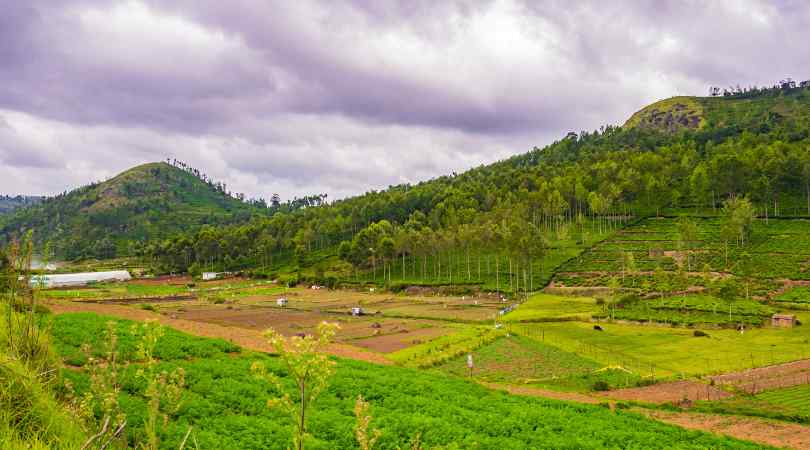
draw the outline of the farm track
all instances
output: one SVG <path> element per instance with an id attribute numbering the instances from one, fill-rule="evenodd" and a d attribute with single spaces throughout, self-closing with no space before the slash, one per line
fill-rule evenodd
<path id="1" fill-rule="evenodd" d="M 659 421 L 694 430 L 700 430 L 755 442 L 781 448 L 810 449 L 810 427 L 803 425 L 775 421 L 751 417 L 729 416 L 698 413 L 675 412 L 635 408 L 633 411 Z"/>
<path id="2" fill-rule="evenodd" d="M 223 339 L 247 349 L 262 352 L 273 352 L 273 348 L 267 341 L 260 331 L 237 327 L 226 326 L 210 323 L 174 318 L 149 311 L 115 304 L 55 301 L 44 302 L 55 314 L 89 312 L 116 317 L 129 320 L 142 321 L 152 319 L 156 320 L 162 324 L 193 335 L 204 337 Z M 337 343 L 332 343 L 327 349 L 328 353 L 338 357 L 363 361 L 383 365 L 392 365 L 393 363 L 382 355 L 349 345 Z"/>

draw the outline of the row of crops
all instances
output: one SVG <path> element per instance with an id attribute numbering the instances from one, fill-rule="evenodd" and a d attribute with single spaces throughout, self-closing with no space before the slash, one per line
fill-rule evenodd
<path id="1" fill-rule="evenodd" d="M 405 367 L 420 368 L 426 368 L 433 367 L 456 357 L 470 352 L 494 341 L 505 334 L 506 332 L 485 326 L 463 328 L 452 334 L 441 336 L 428 342 L 410 347 L 388 355 L 389 359 Z"/>
<path id="2" fill-rule="evenodd" d="M 611 238 L 599 244 L 561 267 L 560 272 L 621 272 L 624 268 L 622 258 L 625 253 L 633 254 L 635 269 L 639 271 L 650 271 L 659 267 L 669 271 L 676 270 L 679 260 L 694 271 L 701 271 L 707 268 L 711 271 L 728 271 L 741 276 L 763 278 L 784 278 L 810 281 L 810 221 L 801 219 L 789 220 L 756 220 L 750 244 L 738 248 L 733 241 L 727 245 L 720 235 L 721 221 L 716 218 L 694 218 L 698 231 L 695 242 L 679 242 L 678 223 L 675 218 L 649 218 L 633 226 L 619 231 Z M 688 264 L 683 259 L 686 251 L 690 255 Z"/>
<path id="3" fill-rule="evenodd" d="M 688 326 L 705 325 L 725 327 L 733 327 L 741 324 L 749 326 L 759 326 L 775 312 L 771 307 L 753 300 L 739 300 L 728 302 L 707 295 L 690 295 L 655 299 L 637 299 L 606 308 L 593 316 L 597 318 L 646 322 L 644 321 L 666 323 L 678 326 Z"/>

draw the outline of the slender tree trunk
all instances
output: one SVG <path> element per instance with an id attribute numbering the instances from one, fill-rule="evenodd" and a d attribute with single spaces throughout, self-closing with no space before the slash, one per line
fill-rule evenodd
<path id="1" fill-rule="evenodd" d="M 498 294 L 499 299 L 500 299 L 500 295 L 499 272 L 499 259 L 501 258 L 496 258 L 496 291 Z"/>
<path id="2" fill-rule="evenodd" d="M 469 245 L 466 249 L 466 254 L 467 274 L 467 278 L 468 282 L 471 278 L 470 265 L 470 254 Z"/>

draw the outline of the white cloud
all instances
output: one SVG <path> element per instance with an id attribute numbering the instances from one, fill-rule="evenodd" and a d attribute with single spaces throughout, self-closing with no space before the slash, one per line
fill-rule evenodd
<path id="1" fill-rule="evenodd" d="M 277 192 L 287 197 L 325 192 L 336 198 L 403 182 L 413 182 L 489 162 L 545 144 L 569 131 L 592 130 L 605 123 L 618 124 L 647 103 L 673 95 L 703 95 L 709 85 L 768 83 L 783 77 L 810 78 L 810 55 L 805 50 L 810 24 L 810 7 L 802 3 L 783 6 L 764 1 L 672 2 L 523 2 L 515 0 L 428 2 L 299 1 L 141 0 L 105 2 L 91 0 L 11 2 L 0 18 L 0 136 L 0 192 L 51 193 L 110 176 L 135 164 L 176 156 L 252 197 Z"/>

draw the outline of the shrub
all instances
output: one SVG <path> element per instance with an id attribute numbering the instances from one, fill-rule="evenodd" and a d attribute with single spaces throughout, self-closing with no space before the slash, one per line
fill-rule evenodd
<path id="1" fill-rule="evenodd" d="M 700 330 L 696 330 L 693 332 L 693 336 L 696 337 L 708 337 L 710 336 L 706 333 Z"/>
<path id="2" fill-rule="evenodd" d="M 144 304 L 140 305 L 140 307 L 141 309 L 149 311 L 156 312 L 158 311 L 156 307 L 154 305 L 150 304 Z"/>
<path id="3" fill-rule="evenodd" d="M 606 391 L 610 390 L 610 386 L 609 385 L 606 381 L 602 380 L 597 380 L 599 381 L 594 382 L 592 386 L 592 390 L 595 391 Z"/>

